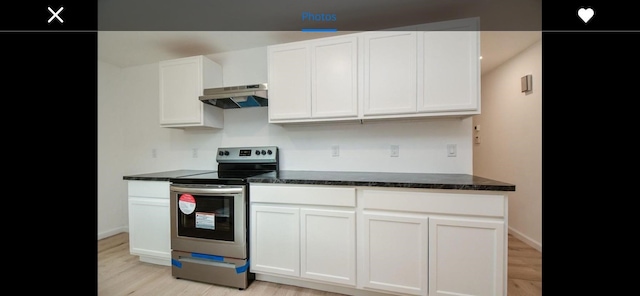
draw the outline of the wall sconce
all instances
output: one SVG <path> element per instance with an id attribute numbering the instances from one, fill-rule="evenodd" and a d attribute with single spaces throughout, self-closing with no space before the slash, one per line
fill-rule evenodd
<path id="1" fill-rule="evenodd" d="M 532 75 L 531 74 L 521 77 L 521 92 L 530 92 L 532 89 Z"/>

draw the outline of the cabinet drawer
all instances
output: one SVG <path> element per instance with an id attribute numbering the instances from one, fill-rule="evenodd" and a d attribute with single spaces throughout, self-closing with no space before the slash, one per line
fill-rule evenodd
<path id="1" fill-rule="evenodd" d="M 259 185 L 251 184 L 250 191 L 251 202 L 283 203 L 288 204 L 317 205 L 355 207 L 356 203 L 356 191 L 354 187 L 320 186 L 306 186 L 298 185 L 294 186 L 272 185 L 263 184 Z"/>
<path id="2" fill-rule="evenodd" d="M 170 194 L 170 182 L 166 181 L 128 181 L 128 195 L 131 196 L 145 197 L 164 198 L 169 198 Z"/>
<path id="3" fill-rule="evenodd" d="M 412 190 L 363 189 L 363 209 L 391 210 L 430 213 L 452 214 L 463 215 L 473 215 L 495 217 L 504 217 L 506 210 L 506 196 L 501 194 L 481 193 L 450 193 L 438 191 Z"/>

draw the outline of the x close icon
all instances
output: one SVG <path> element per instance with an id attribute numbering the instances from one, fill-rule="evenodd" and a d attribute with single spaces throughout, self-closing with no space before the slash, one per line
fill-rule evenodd
<path id="1" fill-rule="evenodd" d="M 48 19 L 48 23 L 50 23 L 55 19 L 56 19 L 61 23 L 63 23 L 64 22 L 60 16 L 59 15 L 61 11 L 65 8 L 61 6 L 58 10 L 54 12 L 52 8 L 50 7 L 48 7 L 49 12 L 51 12 L 52 16 Z"/>

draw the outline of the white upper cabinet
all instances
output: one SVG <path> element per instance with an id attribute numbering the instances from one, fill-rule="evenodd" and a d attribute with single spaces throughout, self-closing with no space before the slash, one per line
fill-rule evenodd
<path id="1" fill-rule="evenodd" d="M 271 46 L 268 49 L 269 85 L 269 121 L 273 123 L 316 121 L 427 117 L 442 116 L 470 116 L 480 113 L 480 49 L 479 18 L 469 18 L 407 27 L 394 31 L 380 31 L 356 33 Z"/>
<path id="2" fill-rule="evenodd" d="M 408 31 L 398 32 L 370 32 L 363 35 L 364 47 L 364 116 L 371 115 L 412 113 L 416 113 L 416 68 L 417 58 L 416 53 L 417 45 L 416 32 Z"/>
<path id="3" fill-rule="evenodd" d="M 160 89 L 159 93 L 160 101 L 160 126 L 165 127 L 177 128 L 196 127 L 223 128 L 223 109 L 202 103 L 199 99 L 205 88 L 222 87 L 222 67 L 218 64 L 203 56 L 194 56 L 185 58 L 163 61 L 159 62 L 159 69 Z"/>
<path id="4" fill-rule="evenodd" d="M 322 118 L 356 118 L 358 114 L 358 67 L 357 60 L 358 40 L 355 35 L 345 37 L 335 37 L 270 46 L 268 50 L 269 71 L 269 118 L 271 122 L 306 121 Z"/>
<path id="5" fill-rule="evenodd" d="M 311 43 L 312 85 L 312 118 L 350 117 L 355 118 L 358 114 L 358 65 L 357 61 L 358 41 L 357 37 L 353 36 L 322 39 Z"/>
<path id="6" fill-rule="evenodd" d="M 274 121 L 292 119 L 307 119 L 311 117 L 311 80 L 310 53 L 309 44 L 306 42 L 296 42 L 282 45 L 272 46 L 268 47 L 268 70 L 269 104 L 268 109 L 270 121 Z"/>
<path id="7" fill-rule="evenodd" d="M 480 63 L 479 28 L 478 19 L 464 19 L 423 25 L 419 26 L 418 37 L 418 93 L 417 108 L 419 112 L 459 112 L 467 114 L 478 114 L 480 101 Z"/>

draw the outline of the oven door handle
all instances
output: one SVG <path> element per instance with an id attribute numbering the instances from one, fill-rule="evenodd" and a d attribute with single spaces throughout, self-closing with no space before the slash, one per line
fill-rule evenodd
<path id="1" fill-rule="evenodd" d="M 243 192 L 243 188 L 239 187 L 229 188 L 221 188 L 217 187 L 213 188 L 193 187 L 183 187 L 179 186 L 171 185 L 171 191 L 177 191 L 190 193 L 203 194 L 240 194 Z"/>

